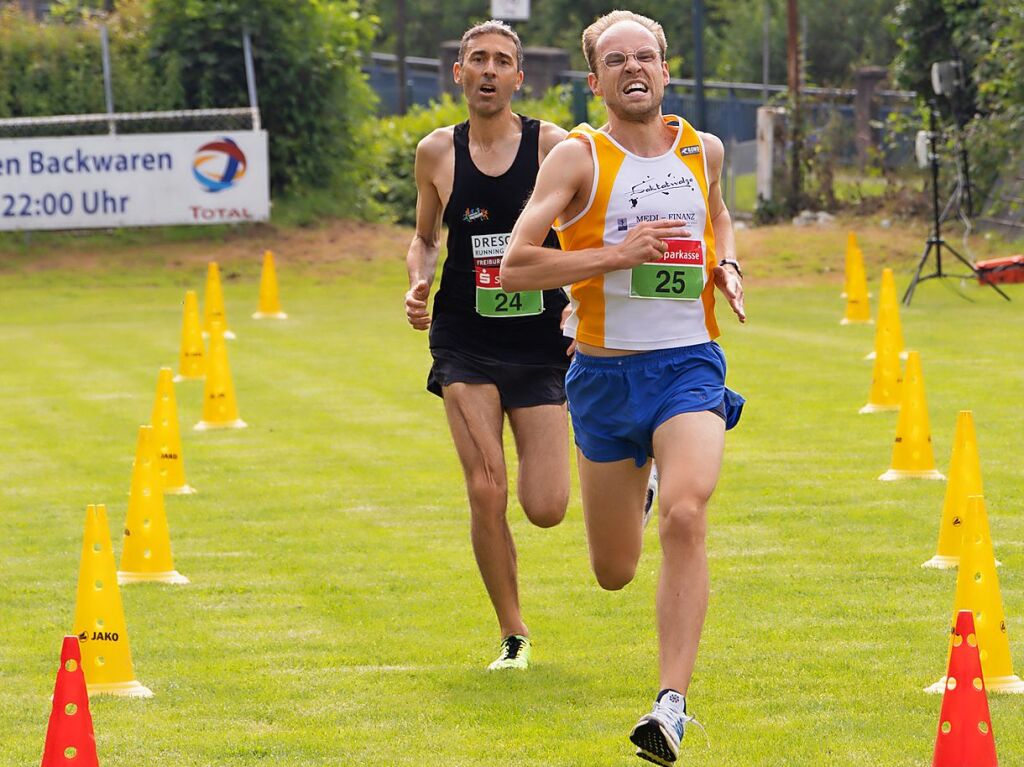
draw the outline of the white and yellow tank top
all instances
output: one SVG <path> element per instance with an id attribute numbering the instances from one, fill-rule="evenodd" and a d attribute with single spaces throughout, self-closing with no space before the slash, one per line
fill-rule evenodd
<path id="1" fill-rule="evenodd" d="M 571 284 L 567 289 L 573 310 L 563 332 L 578 341 L 603 348 L 644 351 L 707 343 L 719 335 L 714 309 L 712 269 L 716 266 L 715 239 L 708 211 L 709 183 L 704 145 L 694 127 L 677 116 L 665 115 L 665 123 L 678 131 L 670 150 L 661 156 L 649 158 L 632 155 L 610 136 L 583 123 L 568 134 L 589 142 L 595 168 L 593 187 L 586 208 L 570 220 L 555 225 L 563 251 L 616 245 L 624 240 L 629 230 L 644 221 L 677 220 L 692 234 L 686 240 L 669 240 L 669 250 L 659 262 L 600 275 Z"/>

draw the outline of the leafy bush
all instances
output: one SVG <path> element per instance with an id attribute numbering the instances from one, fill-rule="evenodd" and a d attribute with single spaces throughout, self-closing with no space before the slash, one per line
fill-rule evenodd
<path id="1" fill-rule="evenodd" d="M 383 206 L 388 217 L 398 223 L 413 224 L 415 220 L 416 191 L 414 174 L 415 152 L 418 142 L 436 128 L 465 121 L 469 115 L 461 97 L 457 103 L 449 94 L 443 94 L 441 100 L 427 107 L 415 106 L 405 116 L 392 116 L 370 121 L 363 127 L 363 134 L 374 169 L 374 176 L 371 181 L 374 199 Z M 567 129 L 573 127 L 570 105 L 570 93 L 567 86 L 550 89 L 541 99 L 525 99 L 513 102 L 512 108 L 516 112 L 557 124 Z M 591 98 L 589 106 L 589 121 L 596 126 L 605 123 L 603 102 Z"/>

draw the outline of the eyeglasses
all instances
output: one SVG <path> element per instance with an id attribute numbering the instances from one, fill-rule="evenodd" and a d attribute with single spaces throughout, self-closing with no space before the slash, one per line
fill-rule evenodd
<path id="1" fill-rule="evenodd" d="M 652 47 L 642 47 L 633 52 L 627 53 L 619 51 L 611 51 L 605 54 L 602 58 L 604 65 L 610 69 L 616 69 L 624 66 L 630 56 L 634 57 L 638 64 L 651 64 L 656 62 L 660 59 L 660 54 L 658 50 Z"/>

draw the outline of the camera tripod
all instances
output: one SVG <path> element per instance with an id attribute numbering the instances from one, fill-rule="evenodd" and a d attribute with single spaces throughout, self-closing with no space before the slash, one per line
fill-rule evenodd
<path id="1" fill-rule="evenodd" d="M 930 109 L 929 130 L 929 156 L 932 184 L 933 218 L 933 227 L 925 248 L 921 256 L 913 278 L 902 299 L 904 305 L 909 306 L 918 282 L 934 278 L 953 277 L 965 279 L 980 277 L 980 273 L 974 265 L 951 246 L 942 238 L 941 227 L 943 216 L 940 212 L 939 197 L 939 165 L 936 144 L 937 129 L 934 103 Z M 943 250 L 948 251 L 971 271 L 971 275 L 956 275 L 943 272 Z M 933 249 L 935 253 L 935 271 L 925 275 L 922 272 Z M 985 282 L 1005 299 L 1009 301 L 1010 297 L 995 284 L 991 282 Z"/>

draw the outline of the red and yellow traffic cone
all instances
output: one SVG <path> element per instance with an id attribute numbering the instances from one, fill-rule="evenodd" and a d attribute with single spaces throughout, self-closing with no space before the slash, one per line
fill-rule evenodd
<path id="1" fill-rule="evenodd" d="M 215 328 L 219 330 L 226 339 L 233 339 L 237 336 L 229 329 L 224 302 L 219 270 L 217 262 L 209 262 L 204 298 L 204 319 L 203 334 L 207 337 L 213 337 Z"/>
<path id="2" fill-rule="evenodd" d="M 164 493 L 177 494 L 192 494 L 197 492 L 186 482 L 179 423 L 171 368 L 160 368 L 156 394 L 151 420 L 159 458 L 158 469 Z"/>
<path id="3" fill-rule="evenodd" d="M 841 324 L 872 323 L 866 276 L 862 253 L 855 244 L 851 254 L 848 244 L 847 265 L 846 290 L 847 305 Z"/>
<path id="4" fill-rule="evenodd" d="M 157 582 L 172 584 L 187 584 L 190 580 L 175 570 L 158 463 L 159 459 L 151 426 L 140 426 L 136 454 L 134 460 L 127 518 L 125 524 L 120 567 L 117 574 L 120 583 Z"/>
<path id="5" fill-rule="evenodd" d="M 255 319 L 271 318 L 278 319 L 287 319 L 287 314 L 282 311 L 273 255 L 270 250 L 266 250 L 264 254 L 259 291 L 259 301 L 258 310 L 251 316 Z"/>
<path id="6" fill-rule="evenodd" d="M 195 430 L 203 431 L 212 429 L 233 428 L 244 428 L 248 425 L 240 419 L 228 360 L 227 349 L 222 334 L 214 333 L 211 337 L 206 379 L 204 389 L 202 419 L 194 426 Z"/>
<path id="7" fill-rule="evenodd" d="M 864 359 L 872 360 L 877 358 L 878 351 L 881 345 L 888 342 L 894 343 L 900 359 L 907 359 L 899 314 L 898 301 L 893 273 L 891 269 L 885 268 L 882 273 L 877 325 L 875 339 L 874 350 L 867 355 Z"/>
<path id="8" fill-rule="evenodd" d="M 964 410 L 958 414 L 940 527 L 936 554 L 921 566 L 938 569 L 951 569 L 957 567 L 960 557 L 961 544 L 963 537 L 963 523 L 966 517 L 968 497 L 983 494 L 979 458 L 972 411 Z"/>
<path id="9" fill-rule="evenodd" d="M 891 468 L 878 478 L 884 481 L 915 478 L 941 480 L 946 478 L 935 468 L 923 378 L 919 352 L 910 352 L 903 380 L 897 428 L 893 451 Z"/>
<path id="10" fill-rule="evenodd" d="M 81 645 L 81 660 L 89 693 L 134 697 L 152 697 L 153 692 L 135 679 L 131 653 L 111 543 L 105 505 L 88 505 L 79 575 L 73 630 Z"/>
<path id="11" fill-rule="evenodd" d="M 41 767 L 99 767 L 94 732 L 85 680 L 81 665 L 79 642 L 77 636 L 65 636 L 63 640 L 60 663 L 56 678 Z"/>
<path id="12" fill-rule="evenodd" d="M 205 374 L 204 345 L 196 291 L 188 290 L 185 295 L 182 328 L 182 335 L 179 362 L 179 372 L 174 381 L 195 380 L 202 380 Z"/>
<path id="13" fill-rule="evenodd" d="M 989 709 L 979 654 L 979 639 L 975 632 L 973 617 L 969 610 L 962 610 L 956 616 L 951 641 L 951 649 L 947 675 L 943 684 L 943 698 L 933 758 L 933 767 L 997 767 L 997 759 Z"/>
<path id="14" fill-rule="evenodd" d="M 992 692 L 1024 693 L 1024 680 L 1014 674 L 994 555 L 983 496 L 970 496 L 964 528 L 953 617 L 954 624 L 960 611 L 971 611 L 974 616 L 981 665 L 987 689 Z M 941 692 L 946 680 L 944 679 L 928 688 L 928 692 Z"/>

